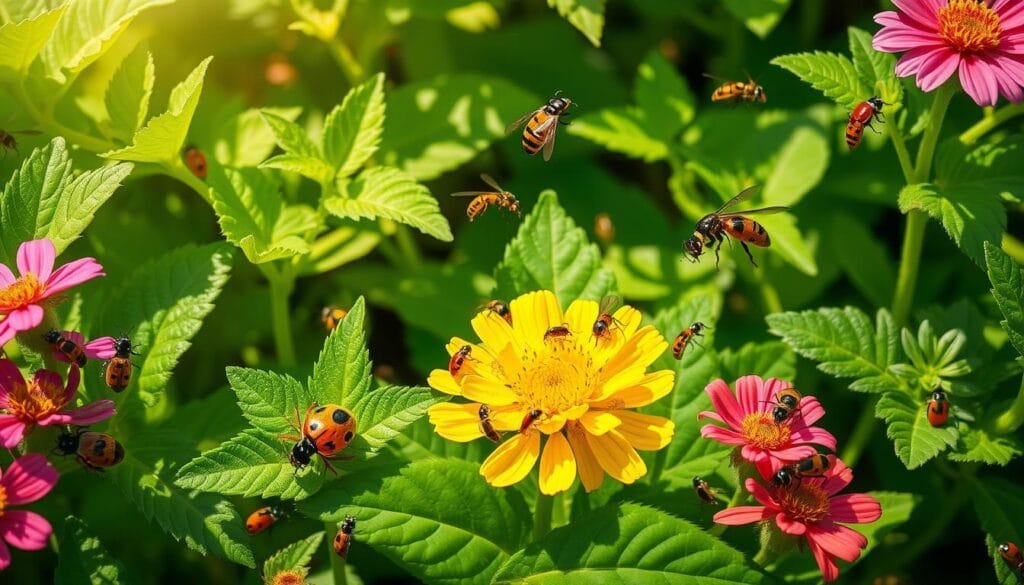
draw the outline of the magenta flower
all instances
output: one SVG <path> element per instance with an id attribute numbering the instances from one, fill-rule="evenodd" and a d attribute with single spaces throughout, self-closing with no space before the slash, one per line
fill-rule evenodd
<path id="1" fill-rule="evenodd" d="M 860 533 L 839 523 L 870 523 L 879 519 L 882 512 L 881 504 L 870 495 L 859 493 L 836 495 L 853 480 L 853 471 L 842 462 L 830 455 L 831 465 L 823 478 L 803 478 L 796 487 L 768 490 L 756 481 L 748 478 L 745 483 L 747 489 L 763 506 L 737 506 L 715 513 L 714 522 L 727 525 L 740 525 L 774 519 L 779 530 L 795 537 L 805 537 L 826 582 L 834 581 L 839 574 L 836 558 L 851 562 L 857 559 L 868 540 Z"/>
<path id="2" fill-rule="evenodd" d="M 17 367 L 11 360 L 0 360 L 0 410 L 0 446 L 13 449 L 35 426 L 64 425 L 85 425 L 105 420 L 116 414 L 115 403 L 110 400 L 101 400 L 76 408 L 64 408 L 73 403 L 80 379 L 80 371 L 76 364 L 69 368 L 66 388 L 59 374 L 46 370 L 38 370 L 31 381 L 26 381 Z"/>
<path id="3" fill-rule="evenodd" d="M 803 396 L 797 410 L 785 421 L 776 424 L 771 412 L 776 405 L 775 396 L 780 390 L 793 387 L 789 382 L 773 378 L 765 382 L 758 375 L 748 375 L 736 380 L 736 396 L 725 382 L 719 378 L 705 387 L 717 412 L 702 411 L 697 419 L 708 418 L 724 423 L 727 427 L 708 424 L 701 428 L 701 435 L 725 444 L 739 446 L 742 457 L 756 465 L 763 476 L 769 477 L 785 464 L 817 453 L 816 444 L 834 451 L 836 443 L 834 436 L 822 428 L 811 426 L 823 416 L 826 412 L 815 397 Z"/>
<path id="4" fill-rule="evenodd" d="M 84 336 L 80 333 L 75 331 L 62 331 L 61 336 L 81 347 L 85 356 L 90 359 L 108 360 L 112 358 L 116 355 L 115 345 L 116 341 L 113 337 L 108 336 L 95 339 L 85 344 Z M 61 352 L 53 350 L 51 354 L 54 359 L 70 364 L 70 360 Z"/>
<path id="5" fill-rule="evenodd" d="M 17 279 L 7 266 L 0 264 L 0 348 L 18 333 L 35 328 L 42 322 L 44 313 L 43 302 L 61 292 L 104 274 L 102 267 L 94 258 L 77 259 L 53 271 L 56 252 L 53 244 L 48 238 L 23 242 L 17 253 L 17 266 L 21 275 Z"/>
<path id="6" fill-rule="evenodd" d="M 883 27 L 874 37 L 873 45 L 876 50 L 893 53 L 906 52 L 896 66 L 896 74 L 901 77 L 915 75 L 918 87 L 925 92 L 933 91 L 958 71 L 960 84 L 969 96 L 980 106 L 995 105 L 1000 94 L 1017 103 L 1024 97 L 1024 3 L 1017 0 L 995 0 L 991 2 L 972 0 L 892 0 L 899 10 L 882 12 L 875 16 L 875 21 Z"/>
<path id="7" fill-rule="evenodd" d="M 17 458 L 0 477 L 0 570 L 7 568 L 11 561 L 10 551 L 4 541 L 10 545 L 23 550 L 38 550 L 45 547 L 52 532 L 52 527 L 46 519 L 36 513 L 24 510 L 9 510 L 8 506 L 26 504 L 40 499 L 52 490 L 58 479 L 58 472 L 46 459 L 43 455 L 34 453 Z"/>

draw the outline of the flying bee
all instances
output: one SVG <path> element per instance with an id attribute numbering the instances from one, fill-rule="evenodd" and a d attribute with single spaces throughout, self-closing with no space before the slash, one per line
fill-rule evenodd
<path id="1" fill-rule="evenodd" d="M 749 103 L 757 102 L 766 103 L 766 94 L 764 88 L 753 80 L 747 72 L 747 82 L 726 80 L 704 73 L 705 77 L 725 82 L 716 88 L 712 94 L 711 98 L 713 102 L 719 102 L 724 101 L 734 103 L 744 102 Z"/>
<path id="2" fill-rule="evenodd" d="M 489 406 L 482 404 L 479 409 L 480 426 L 483 433 L 488 439 L 495 443 L 499 443 L 501 439 L 501 433 L 495 430 L 489 415 Z"/>
<path id="3" fill-rule="evenodd" d="M 882 101 L 879 97 L 874 96 L 861 103 L 851 112 L 846 130 L 846 143 L 851 151 L 857 148 L 860 144 L 863 137 L 864 128 L 867 127 L 878 134 L 872 123 L 875 119 L 884 124 L 885 118 L 882 112 L 882 108 L 886 103 Z"/>
<path id="4" fill-rule="evenodd" d="M 692 262 L 697 262 L 706 247 L 715 249 L 717 269 L 719 262 L 719 252 L 723 242 L 731 237 L 739 240 L 751 263 L 757 267 L 747 243 L 760 247 L 769 247 L 771 243 L 770 238 L 763 226 L 747 217 L 748 215 L 777 213 L 790 210 L 785 206 L 774 206 L 732 213 L 725 213 L 726 210 L 749 198 L 759 189 L 757 185 L 745 189 L 729 200 L 713 213 L 706 215 L 696 225 L 694 233 L 684 244 L 684 252 L 690 255 Z M 718 247 L 713 247 L 716 241 Z"/>
<path id="5" fill-rule="evenodd" d="M 700 344 L 693 338 L 698 337 L 703 337 L 703 331 L 707 326 L 701 322 L 694 322 L 692 325 L 684 329 L 678 334 L 673 343 L 672 348 L 673 357 L 677 360 L 681 359 L 686 349 L 691 342 L 699 346 Z"/>
<path id="6" fill-rule="evenodd" d="M 692 479 L 692 481 L 695 492 L 703 503 L 715 505 L 719 504 L 719 501 L 716 496 L 716 490 L 710 487 L 707 481 L 698 476 Z"/>
<path id="7" fill-rule="evenodd" d="M 451 193 L 452 197 L 473 197 L 467 207 L 467 216 L 471 222 L 487 210 L 490 204 L 507 210 L 517 216 L 521 216 L 521 205 L 513 194 L 502 189 L 493 178 L 486 174 L 480 174 L 481 179 L 496 191 L 470 191 Z"/>
<path id="8" fill-rule="evenodd" d="M 0 148 L 3 152 L 3 156 L 0 160 L 6 157 L 6 153 L 13 150 L 18 155 L 18 147 L 15 135 L 38 135 L 42 132 L 34 130 L 24 130 L 6 131 L 0 128 Z"/>
<path id="9" fill-rule="evenodd" d="M 528 412 L 522 420 L 519 432 L 522 433 L 526 433 L 543 414 L 542 410 L 535 409 Z"/>
<path id="10" fill-rule="evenodd" d="M 604 339 L 611 339 L 611 328 L 615 325 L 621 325 L 612 313 L 618 306 L 622 300 L 618 296 L 614 295 L 607 295 L 602 299 L 599 309 L 599 315 L 592 328 L 593 334 L 595 338 Z"/>
<path id="11" fill-rule="evenodd" d="M 570 114 L 566 110 L 574 103 L 571 99 L 558 97 L 559 91 L 543 106 L 536 110 L 525 114 L 507 126 L 505 130 L 506 135 L 510 134 L 523 124 L 527 122 L 522 134 L 521 144 L 525 152 L 533 156 L 543 148 L 545 161 L 549 160 L 553 152 L 556 133 L 561 118 Z M 562 124 L 567 125 L 567 121 Z"/>
<path id="12" fill-rule="evenodd" d="M 479 309 L 491 311 L 502 318 L 511 326 L 512 324 L 512 311 L 506 303 L 500 300 L 489 300 L 481 305 Z"/>

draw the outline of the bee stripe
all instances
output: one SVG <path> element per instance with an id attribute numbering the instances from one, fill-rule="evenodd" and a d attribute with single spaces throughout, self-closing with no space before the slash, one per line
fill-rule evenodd
<path id="1" fill-rule="evenodd" d="M 737 217 L 732 219 L 732 229 L 736 232 L 742 234 L 744 231 L 744 227 L 745 222 L 743 218 Z"/>

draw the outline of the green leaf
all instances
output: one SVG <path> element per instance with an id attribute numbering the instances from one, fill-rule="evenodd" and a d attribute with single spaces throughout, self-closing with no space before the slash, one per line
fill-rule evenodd
<path id="1" fill-rule="evenodd" d="M 358 486 L 359 479 L 354 477 L 355 486 L 346 486 L 344 481 L 335 482 L 315 496 L 299 504 L 301 512 L 327 521 L 340 521 L 346 514 L 359 518 L 356 545 L 365 543 L 419 579 L 430 583 L 449 584 L 487 584 L 501 564 L 522 545 L 527 535 L 530 513 L 518 491 L 509 489 L 501 490 L 490 487 L 480 474 L 476 464 L 454 459 L 417 461 L 403 469 L 400 474 L 362 488 Z"/>
<path id="2" fill-rule="evenodd" d="M 790 6 L 790 0 L 724 0 L 724 6 L 752 32 L 762 39 L 766 38 L 776 26 Z"/>
<path id="3" fill-rule="evenodd" d="M 1019 520 L 1024 517 L 1024 490 L 1017 484 L 996 476 L 987 476 L 971 480 L 970 491 L 976 512 L 982 528 L 987 534 L 986 542 L 989 555 L 992 556 L 995 570 L 1000 585 L 1017 585 L 1019 581 L 1013 571 L 1001 557 L 996 549 L 999 543 L 1010 541 L 1020 545 L 1024 539 L 1024 531 Z"/>
<path id="4" fill-rule="evenodd" d="M 1024 447 L 1015 436 L 1003 436 L 990 432 L 986 428 L 964 427 L 960 434 L 960 443 L 957 447 L 957 451 L 949 454 L 949 460 L 961 462 L 974 462 L 995 465 L 1006 465 L 1014 458 L 1024 453 Z"/>
<path id="5" fill-rule="evenodd" d="M 679 72 L 658 52 L 652 49 L 638 68 L 634 89 L 634 96 L 637 107 L 641 110 L 647 121 L 647 127 L 663 138 L 672 138 L 684 127 L 693 121 L 696 111 L 696 98 Z"/>
<path id="6" fill-rule="evenodd" d="M 335 169 L 338 177 L 349 177 L 361 168 L 378 149 L 384 125 L 385 109 L 383 86 L 385 74 L 381 73 L 361 85 L 354 88 L 347 94 L 341 105 L 334 108 L 325 121 L 322 139 L 322 150 L 325 161 Z"/>
<path id="7" fill-rule="evenodd" d="M 708 534 L 695 525 L 652 508 L 629 503 L 603 508 L 569 524 L 555 529 L 511 558 L 493 579 L 495 584 L 510 583 L 522 584 L 539 583 L 555 585 L 583 582 L 612 582 L 624 585 L 657 583 L 672 584 L 714 583 L 718 585 L 741 584 L 753 585 L 767 582 L 766 576 L 746 563 L 743 554 Z"/>
<path id="8" fill-rule="evenodd" d="M 926 403 L 916 401 L 905 392 L 885 392 L 876 405 L 876 416 L 885 420 L 888 425 L 887 436 L 894 441 L 896 454 L 908 469 L 915 469 L 948 448 L 956 445 L 958 434 L 955 428 L 947 427 L 934 427 L 928 422 Z"/>
<path id="9" fill-rule="evenodd" d="M 220 225 L 228 241 L 241 248 L 251 263 L 258 264 L 309 253 L 309 245 L 304 238 L 305 233 L 317 227 L 318 221 L 312 209 L 303 205 L 286 206 L 279 192 L 279 185 L 268 174 L 252 168 L 238 169 L 212 169 L 207 179 L 211 188 L 210 192 Z"/>
<path id="10" fill-rule="evenodd" d="M 633 108 L 608 108 L 592 113 L 586 114 L 575 120 L 567 129 L 568 133 L 585 138 L 610 150 L 649 162 L 664 160 L 668 155 L 668 147 L 661 139 L 649 133 L 639 111 Z"/>
<path id="11" fill-rule="evenodd" d="M 772 59 L 771 63 L 789 71 L 814 87 L 846 109 L 851 111 L 871 93 L 864 85 L 854 65 L 847 57 L 831 53 L 817 51 L 813 53 L 803 53 L 780 56 Z"/>
<path id="12" fill-rule="evenodd" d="M 426 187 L 417 182 L 411 175 L 393 167 L 375 167 L 364 172 L 357 178 L 350 181 L 341 181 L 339 185 L 340 196 L 324 199 L 324 205 L 330 213 L 339 217 L 352 219 L 369 218 L 385 218 L 409 225 L 428 235 L 443 241 L 452 241 L 453 239 L 447 220 L 440 212 L 437 201 Z"/>
<path id="13" fill-rule="evenodd" d="M 255 568 L 255 559 L 247 544 L 249 538 L 243 529 L 244 523 L 230 502 L 218 496 L 185 491 L 174 485 L 172 479 L 182 459 L 188 459 L 195 454 L 194 447 L 175 432 L 149 432 L 123 440 L 126 454 L 122 463 L 110 469 L 107 475 L 122 492 L 127 500 L 136 506 L 147 519 L 155 522 L 166 532 L 179 541 L 184 540 L 189 548 L 203 554 L 211 553 L 251 568 Z"/>
<path id="14" fill-rule="evenodd" d="M 155 80 L 155 69 L 152 54 L 141 45 L 124 59 L 107 85 L 104 97 L 104 101 L 109 118 L 108 126 L 103 130 L 109 136 L 127 144 L 145 122 L 149 111 L 149 104 Z"/>
<path id="15" fill-rule="evenodd" d="M 548 0 L 548 6 L 556 9 L 561 16 L 586 36 L 589 41 L 596 47 L 601 47 L 601 38 L 604 25 L 604 18 L 605 0 Z"/>
<path id="16" fill-rule="evenodd" d="M 67 516 L 60 540 L 60 552 L 54 580 L 55 585 L 80 585 L 84 583 L 95 585 L 118 585 L 126 582 L 125 570 L 121 563 L 111 557 L 98 538 L 94 536 L 83 521 L 73 516 Z"/>
<path id="17" fill-rule="evenodd" d="M 776 313 L 765 317 L 771 333 L 780 337 L 799 354 L 809 359 L 819 362 L 818 369 L 832 376 L 850 378 L 857 378 L 849 387 L 855 391 L 879 393 L 900 388 L 901 383 L 887 371 L 888 367 L 898 359 L 898 339 L 892 319 L 888 312 L 879 310 L 874 326 L 868 316 L 858 309 L 851 307 L 842 309 L 824 308 L 814 311 Z"/>
<path id="18" fill-rule="evenodd" d="M 971 259 L 980 264 L 984 261 L 984 243 L 999 243 L 1007 222 L 1003 203 L 994 192 L 974 185 L 964 184 L 948 187 L 940 187 L 934 184 L 915 184 L 904 187 L 899 194 L 899 207 L 904 214 L 912 210 L 921 210 L 940 222 L 949 236 Z"/>
<path id="19" fill-rule="evenodd" d="M 891 104 L 902 104 L 902 86 L 895 74 L 896 60 L 894 54 L 879 52 L 872 47 L 872 34 L 855 27 L 848 27 L 850 49 L 855 68 L 861 80 L 867 87 L 872 88 L 871 94 L 881 97 L 884 102 Z"/>
<path id="20" fill-rule="evenodd" d="M 896 272 L 887 248 L 869 228 L 860 222 L 850 222 L 845 214 L 838 213 L 831 216 L 823 228 L 823 232 L 829 234 L 824 243 L 833 249 L 832 257 L 836 258 L 858 291 L 876 306 L 887 306 L 891 301 L 895 292 Z M 852 249 L 858 251 L 854 254 L 848 251 Z"/>
<path id="21" fill-rule="evenodd" d="M 781 214 L 771 220 L 771 228 L 772 248 L 786 261 L 805 274 L 812 276 L 818 275 L 818 268 L 813 252 L 808 246 L 803 235 L 797 226 L 795 217 L 790 214 Z"/>
<path id="22" fill-rule="evenodd" d="M 308 136 L 303 128 L 297 124 L 271 111 L 265 109 L 260 111 L 263 120 L 271 130 L 278 145 L 284 150 L 286 154 L 274 156 L 260 164 L 261 168 L 270 168 L 294 172 L 322 184 L 330 182 L 336 170 L 324 161 L 319 149 Z"/>
<path id="23" fill-rule="evenodd" d="M 504 258 L 494 271 L 500 298 L 513 298 L 523 293 L 540 289 L 553 290 L 562 306 L 566 306 L 573 300 L 581 298 L 599 300 L 614 287 L 614 277 L 610 271 L 602 267 L 600 251 L 596 245 L 588 243 L 585 232 L 577 226 L 559 205 L 556 193 L 549 190 L 541 193 L 537 204 L 523 222 L 515 238 L 506 245 Z"/>
<path id="24" fill-rule="evenodd" d="M 41 236 L 52 240 L 58 252 L 63 251 L 85 231 L 99 209 L 113 194 L 132 171 L 133 165 L 128 162 L 105 166 L 80 174 L 64 187 L 57 202 L 52 218 L 45 232 Z"/>
<path id="25" fill-rule="evenodd" d="M 406 427 L 424 416 L 430 406 L 444 400 L 428 387 L 410 387 L 384 386 L 365 393 L 351 406 L 359 421 L 359 433 L 352 447 L 357 453 L 361 443 L 365 442 L 367 450 L 374 451 L 380 449 L 389 441 L 396 437 Z"/>
<path id="26" fill-rule="evenodd" d="M 796 375 L 796 355 L 787 345 L 781 342 L 770 341 L 758 343 L 751 342 L 744 345 L 738 350 L 724 349 L 719 354 L 719 358 L 722 378 L 730 381 L 749 374 L 756 374 L 765 379 L 778 378 L 792 381 Z"/>
<path id="27" fill-rule="evenodd" d="M 167 111 L 153 118 L 142 128 L 135 133 L 130 146 L 102 154 L 103 157 L 118 160 L 161 163 L 167 165 L 181 165 L 180 156 L 185 143 L 190 125 L 202 91 L 205 74 L 212 57 L 204 60 L 191 72 L 189 76 L 172 90 Z"/>
<path id="28" fill-rule="evenodd" d="M 247 368 L 229 367 L 225 369 L 227 378 L 238 399 L 238 404 L 243 414 L 255 428 L 271 434 L 281 434 L 295 432 L 290 422 L 297 411 L 302 416 L 311 399 L 301 384 L 292 377 L 271 372 Z"/>
<path id="29" fill-rule="evenodd" d="M 0 81 L 16 82 L 25 76 L 29 66 L 35 59 L 51 36 L 68 5 L 63 5 L 20 22 L 9 22 L 0 27 Z"/>
<path id="30" fill-rule="evenodd" d="M 298 571 L 305 577 L 308 573 L 307 567 L 320 545 L 324 534 L 323 532 L 316 532 L 308 537 L 293 543 L 283 548 L 271 556 L 264 562 L 262 574 L 269 579 L 281 571 Z"/>
<path id="31" fill-rule="evenodd" d="M 1000 323 L 1008 335 L 1010 341 L 1019 354 L 1024 355 L 1024 275 L 1016 262 L 998 247 L 991 244 L 985 244 L 986 265 L 989 279 L 992 285 L 992 293 L 1005 319 Z"/>
<path id="32" fill-rule="evenodd" d="M 187 245 L 141 265 L 124 281 L 115 286 L 102 300 L 102 304 L 89 328 L 94 337 L 127 332 L 141 355 L 132 359 L 138 367 L 138 375 L 133 375 L 130 389 L 118 396 L 137 396 L 148 406 L 153 406 L 166 387 L 179 360 L 191 345 L 191 340 L 198 332 L 228 279 L 232 258 L 231 250 L 226 244 L 218 243 L 199 247 Z M 97 369 L 95 374 L 98 379 L 100 363 L 88 366 Z"/>

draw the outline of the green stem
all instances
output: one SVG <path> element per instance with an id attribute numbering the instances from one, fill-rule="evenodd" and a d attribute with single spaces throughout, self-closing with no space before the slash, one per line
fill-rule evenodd
<path id="1" fill-rule="evenodd" d="M 350 86 L 358 85 L 364 76 L 364 72 L 363 68 L 355 57 L 350 48 L 339 38 L 332 39 L 322 39 L 327 44 L 332 56 L 338 64 Z"/>
<path id="2" fill-rule="evenodd" d="M 395 239 L 402 256 L 409 267 L 416 268 L 421 265 L 422 259 L 409 227 L 403 224 L 396 225 Z"/>
<path id="3" fill-rule="evenodd" d="M 1024 113 L 1024 104 L 1017 104 L 1002 107 L 992 113 L 987 115 L 981 120 L 960 135 L 959 140 L 965 144 L 973 144 L 985 134 L 1007 121 Z"/>
<path id="4" fill-rule="evenodd" d="M 261 265 L 270 283 L 270 294 L 272 325 L 276 351 L 279 363 L 285 367 L 293 366 L 296 362 L 291 327 L 290 311 L 288 301 L 294 285 L 294 279 L 288 266 L 283 266 L 281 270 L 277 270 L 271 265 Z"/>
<path id="5" fill-rule="evenodd" d="M 956 91 L 956 83 L 946 83 L 937 90 L 934 99 L 929 116 L 928 125 L 925 130 L 918 152 L 915 166 L 914 183 L 924 182 L 929 177 L 935 150 L 947 109 L 952 98 Z"/>
<path id="6" fill-rule="evenodd" d="M 912 182 L 914 174 L 914 170 L 910 160 L 910 156 L 902 133 L 897 124 L 893 124 L 890 128 L 890 136 L 900 164 L 901 169 L 904 175 L 904 179 L 908 184 Z"/>
<path id="7" fill-rule="evenodd" d="M 334 585 L 347 585 L 346 559 L 339 556 L 333 551 L 333 538 L 339 528 L 333 523 L 325 523 L 326 542 L 333 578 Z"/>
<path id="8" fill-rule="evenodd" d="M 900 266 L 892 309 L 893 318 L 897 327 L 901 327 L 907 323 L 913 299 L 919 267 L 922 247 L 928 219 L 927 214 L 920 210 L 913 210 L 908 213 L 903 243 Z"/>
<path id="9" fill-rule="evenodd" d="M 51 112 L 43 111 L 36 107 L 36 100 L 30 98 L 22 83 L 7 86 L 12 94 L 18 102 L 20 108 L 30 116 L 36 124 L 48 133 L 57 136 L 61 136 L 83 148 L 96 153 L 106 152 L 115 148 L 113 143 L 94 137 L 65 126 L 55 119 Z"/>
<path id="10" fill-rule="evenodd" d="M 769 555 L 768 551 L 767 546 L 762 546 L 758 552 L 752 560 L 756 564 L 757 564 L 763 567 L 767 565 Z"/>
<path id="11" fill-rule="evenodd" d="M 853 467 L 870 441 L 873 431 L 876 425 L 876 419 L 874 415 L 874 410 L 875 400 L 870 400 L 869 404 L 864 407 L 847 442 L 840 458 L 847 466 Z"/>
<path id="12" fill-rule="evenodd" d="M 994 427 L 994 431 L 999 434 L 1010 434 L 1017 430 L 1024 422 L 1024 378 L 1022 378 L 1022 383 L 1017 395 L 1009 409 L 1004 412 L 995 420 Z"/>
<path id="13" fill-rule="evenodd" d="M 741 479 L 732 497 L 727 504 L 727 508 L 736 507 L 745 501 L 747 493 Z M 726 524 L 717 524 L 708 530 L 709 534 L 717 537 L 724 533 L 728 527 Z"/>
<path id="14" fill-rule="evenodd" d="M 536 542 L 550 531 L 551 527 L 554 500 L 554 496 L 543 494 L 538 488 L 538 493 L 535 507 L 533 533 L 533 541 Z"/>
<path id="15" fill-rule="evenodd" d="M 1024 264 L 1024 242 L 1022 242 L 1008 233 L 1004 233 L 1002 240 L 1002 249 L 1019 263 Z"/>
<path id="16" fill-rule="evenodd" d="M 160 168 L 163 173 L 187 185 L 203 198 L 206 202 L 212 206 L 213 202 L 208 185 L 193 174 L 179 157 L 168 163 L 161 164 Z"/>

